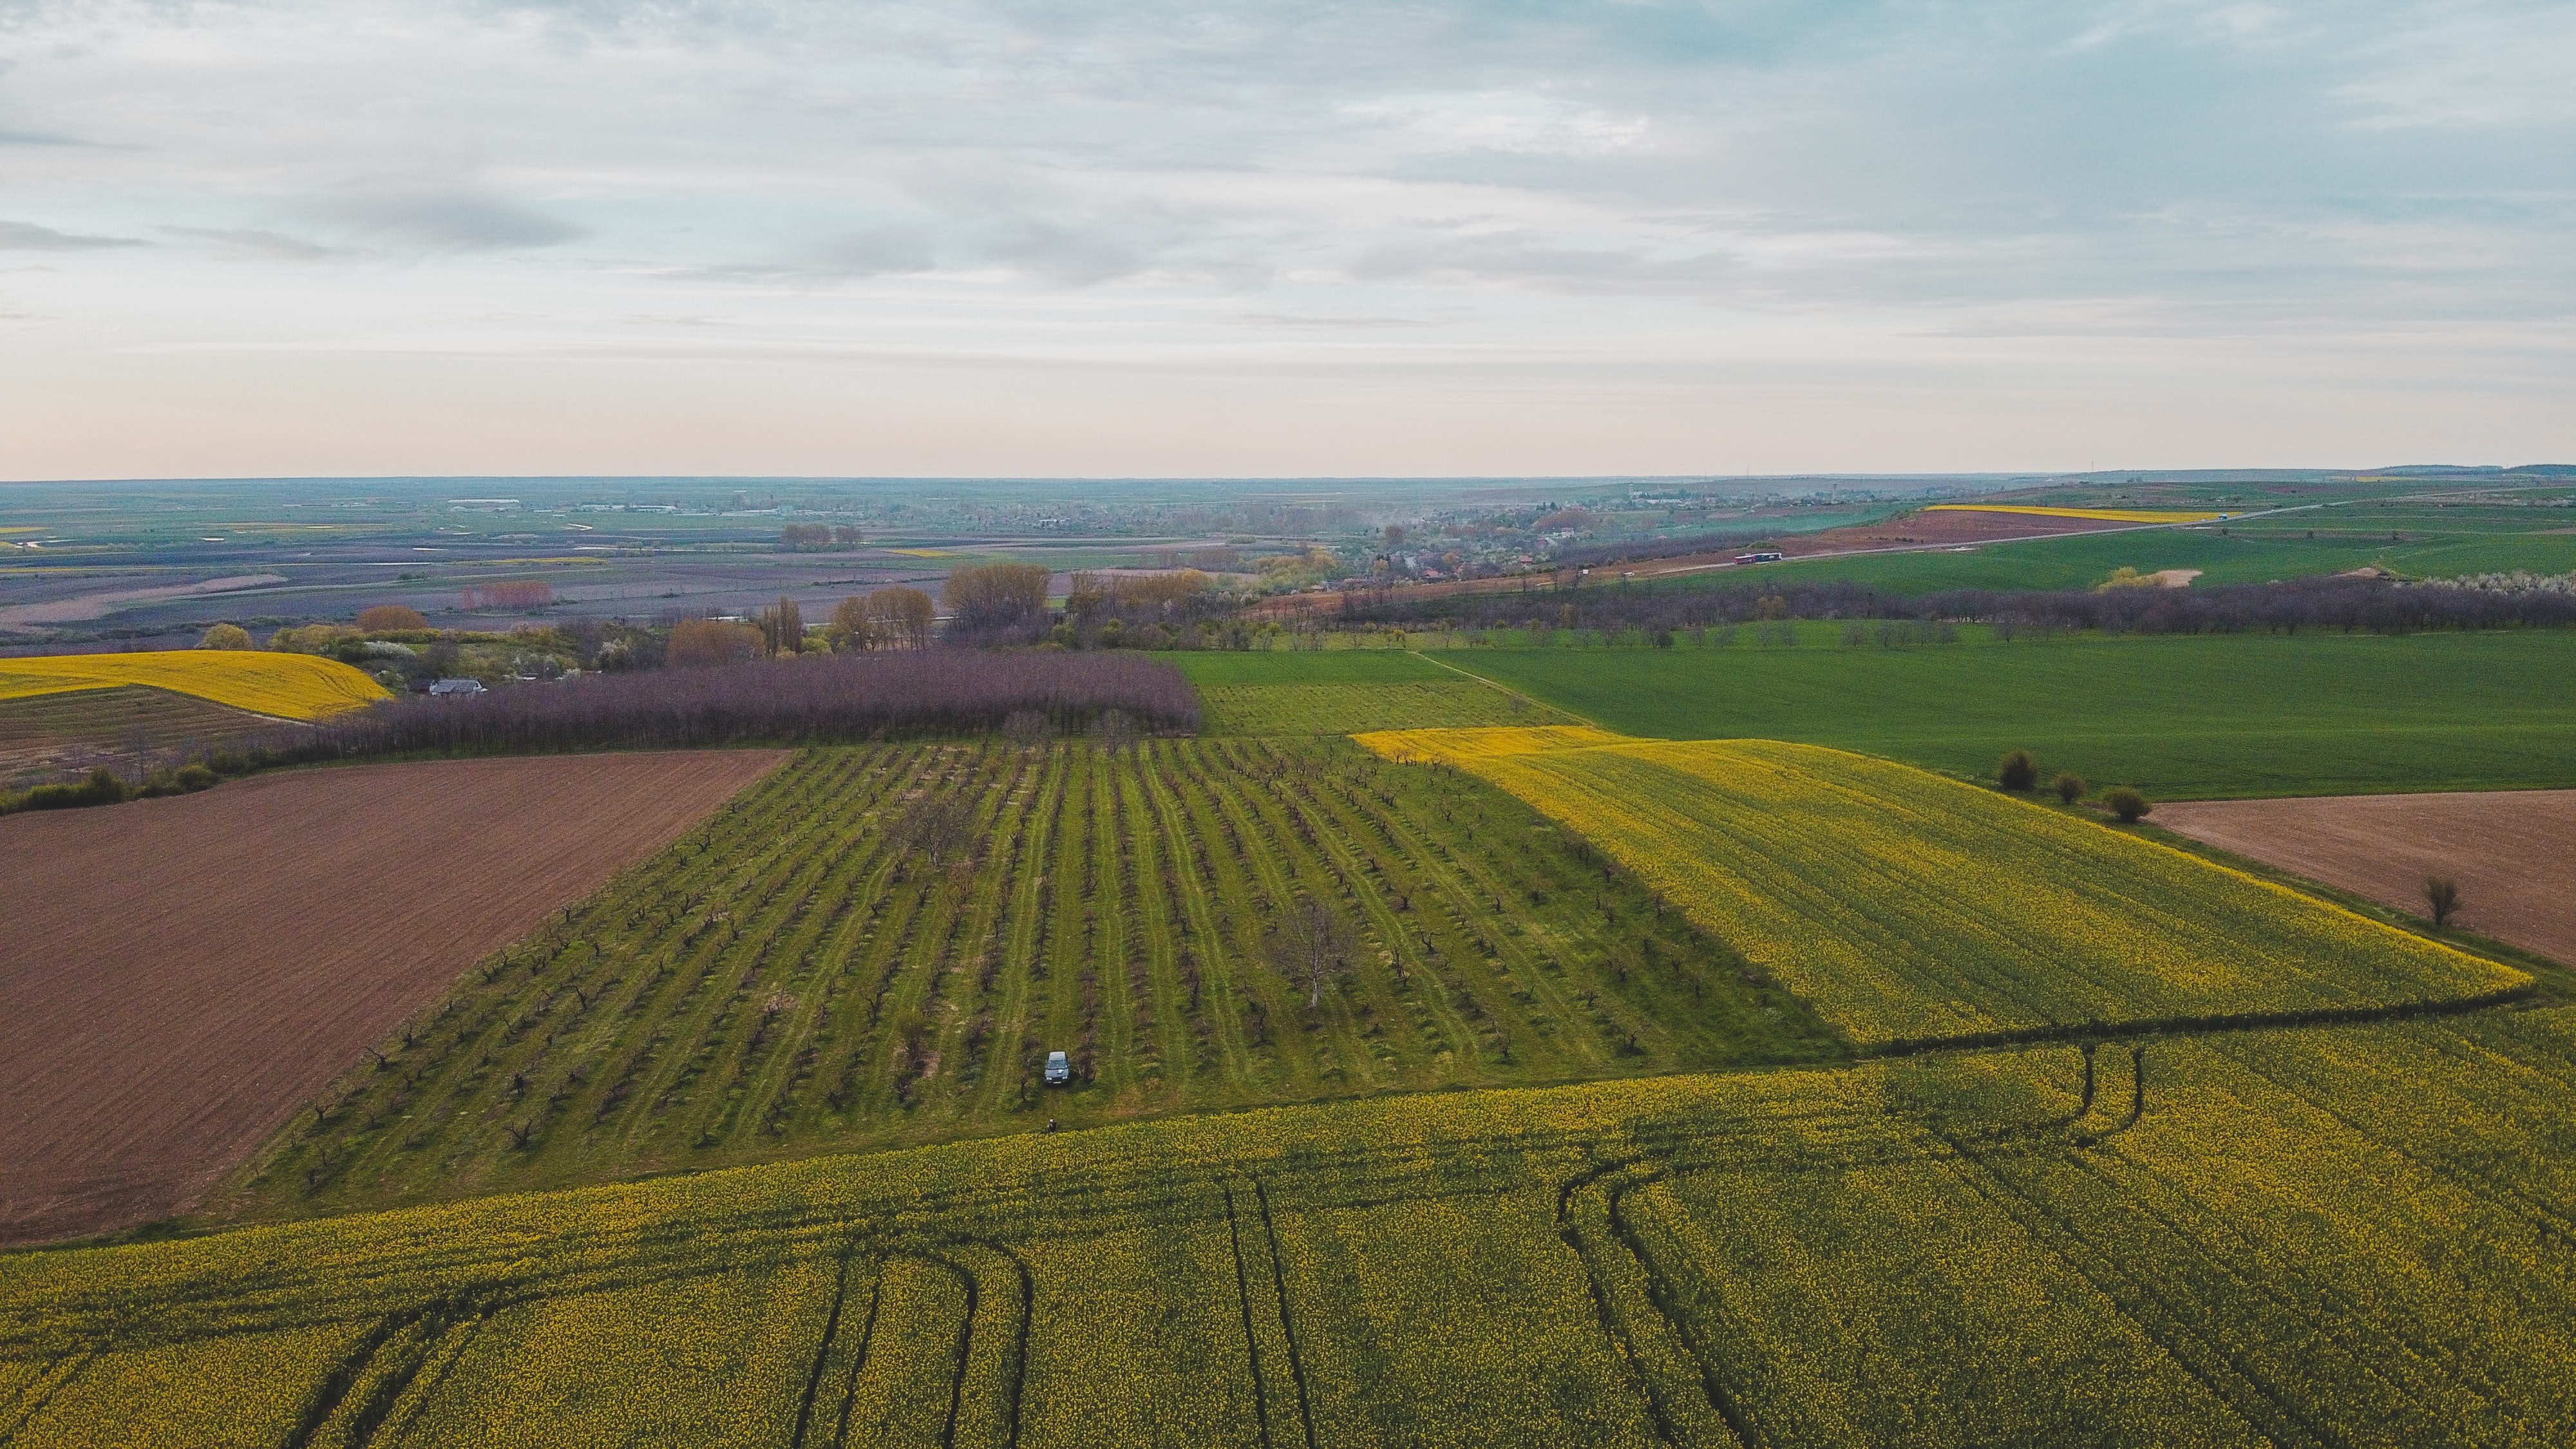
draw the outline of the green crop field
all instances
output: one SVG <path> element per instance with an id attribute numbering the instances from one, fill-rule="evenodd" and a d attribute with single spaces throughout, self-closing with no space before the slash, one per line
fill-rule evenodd
<path id="1" fill-rule="evenodd" d="M 1573 722 L 1551 709 L 1411 651 L 1395 649 L 1181 653 L 1172 657 L 1201 693 L 1209 733 L 1282 736 L 1351 734 L 1386 729 Z"/>
<path id="2" fill-rule="evenodd" d="M 2170 569 L 2200 570 L 2195 586 L 2266 582 L 2374 567 L 2417 579 L 2522 571 L 2558 575 L 2576 571 L 2576 511 L 2561 507 L 2450 505 L 2401 501 L 2367 501 L 2227 523 L 2181 528 L 2134 529 L 1961 548 L 1789 560 L 1748 570 L 1725 569 L 1689 577 L 1695 583 L 1739 587 L 1767 581 L 1851 581 L 1911 595 L 1949 589 L 2082 589 L 2101 584 L 2122 566 L 2147 574 Z"/>
<path id="3" fill-rule="evenodd" d="M 1461 1085 L 1555 1081 L 1837 1055 L 1815 1018 L 1623 872 L 1503 792 L 1382 763 L 1350 742 L 1150 742 L 1130 753 L 1084 746 L 916 745 L 809 751 L 686 839 L 481 969 L 286 1132 L 246 1185 L 257 1212 L 279 1214 L 558 1183 L 863 1144 L 1317 1097 Z M 1357 931 L 1351 971 L 1328 985 L 1322 1010 L 1262 958 L 1263 937 L 1279 904 L 1301 894 L 1336 902 Z M 935 863 L 904 839 L 906 816 L 953 799 L 971 818 L 970 845 Z M 1069 1051 L 1078 1085 L 1044 1093 L 1038 1075 L 1049 1050 Z"/>
<path id="4" fill-rule="evenodd" d="M 2576 785 L 2576 632 L 2546 631 L 2389 637 L 2332 634 L 2051 638 L 2005 642 L 1968 630 L 1959 644 L 1896 648 L 1843 646 L 1838 625 L 1801 626 L 1795 648 L 1762 647 L 1752 629 L 1705 649 L 1483 649 L 1446 652 L 1441 658 L 1622 734 L 1667 738 L 1763 738 L 1826 744 L 1971 776 L 1988 776 L 2005 749 L 2030 748 L 2046 775 L 2069 769 L 2097 784 L 2128 783 L 2162 799 Z"/>
<path id="5" fill-rule="evenodd" d="M 1399 1444 L 1569 1445 L 2551 1445 L 2576 1436 L 2576 1293 L 2564 1215 L 2576 1185 L 2576 1009 L 1892 1060 L 1851 1067 L 1388 1098 L 971 1142 L 242 1230 L 192 1241 L 0 1258 L 0 1430 L 13 1446 L 688 1444 L 754 1445 Z"/>

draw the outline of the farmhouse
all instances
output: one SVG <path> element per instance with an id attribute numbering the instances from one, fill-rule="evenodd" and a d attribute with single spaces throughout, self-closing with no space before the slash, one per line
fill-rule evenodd
<path id="1" fill-rule="evenodd" d="M 427 692 L 434 697 L 471 696 L 487 693 L 485 687 L 477 680 L 469 678 L 441 678 L 431 684 Z"/>

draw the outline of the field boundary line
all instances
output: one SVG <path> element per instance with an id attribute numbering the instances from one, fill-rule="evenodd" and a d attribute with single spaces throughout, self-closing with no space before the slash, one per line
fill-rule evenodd
<path id="1" fill-rule="evenodd" d="M 2360 1024 L 2425 1017 L 2470 1015 L 2521 1001 L 2538 993 L 2538 981 L 2525 982 L 2463 997 L 2370 1005 L 2152 1018 L 2118 1022 L 2065 1023 L 1947 1037 L 1902 1038 L 1854 1049 L 1854 1063 L 1902 1058 L 1948 1051 L 1973 1052 L 2063 1042 L 2120 1041 L 2164 1035 L 2191 1036 Z"/>
<path id="2" fill-rule="evenodd" d="M 1409 650 L 1415 657 L 1490 687 L 1535 709 L 1548 710 L 1575 719 L 1588 726 L 1611 733 L 1597 721 L 1564 707 L 1540 701 L 1493 679 L 1433 657 L 1429 651 Z"/>

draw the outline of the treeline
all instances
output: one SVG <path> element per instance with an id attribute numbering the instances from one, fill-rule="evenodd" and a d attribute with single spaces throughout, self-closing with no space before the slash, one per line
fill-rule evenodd
<path id="1" fill-rule="evenodd" d="M 2148 634 L 2290 633 L 2313 629 L 2392 634 L 2428 631 L 2576 625 L 2576 595 L 2545 589 L 2511 591 L 2347 576 L 2174 589 L 2144 587 L 2054 591 L 1951 590 L 1911 597 L 1849 582 L 1782 582 L 1774 584 L 1623 583 L 1412 599 L 1403 593 L 1343 595 L 1340 621 L 1347 626 L 1470 629 L 1674 630 L 1777 620 L 1907 620 L 1987 623 L 2006 633 L 2088 630 Z"/>
<path id="2" fill-rule="evenodd" d="M 1115 574 L 1099 570 L 1072 573 L 1063 618 L 1049 633 L 1050 640 L 1067 648 L 1168 648 L 1225 642 L 1220 636 L 1231 632 L 1238 648 L 1249 635 L 1239 622 L 1229 631 L 1214 621 L 1231 612 L 1233 602 L 1216 591 L 1211 577 L 1193 568 L 1154 574 Z"/>
<path id="3" fill-rule="evenodd" d="M 1032 715 L 1057 732 L 1076 732 L 1114 712 L 1156 731 L 1191 731 L 1201 723 L 1197 693 L 1171 665 L 1134 654 L 1010 653 L 935 649 L 904 653 L 839 655 L 581 678 L 542 688 L 513 688 L 458 699 L 402 698 L 261 740 L 254 753 L 261 763 L 377 754 L 547 752 L 613 748 L 703 747 L 753 743 L 801 743 L 1022 729 Z"/>

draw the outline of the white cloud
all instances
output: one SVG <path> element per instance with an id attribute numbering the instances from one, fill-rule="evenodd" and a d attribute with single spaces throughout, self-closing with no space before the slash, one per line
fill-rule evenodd
<path id="1" fill-rule="evenodd" d="M 2325 10 L 2205 0 L 1940 5 L 1642 0 L 1607 6 L 1350 6 L 1158 0 L 1090 7 L 997 0 L 485 3 L 481 0 L 0 0 L 0 128 L 11 184 L 0 248 L 45 251 L 51 270 L 12 285 L 50 323 L 12 359 L 105 405 L 174 358 L 523 357 L 571 436 L 619 425 L 610 359 L 649 356 L 717 393 L 729 368 L 828 393 L 839 368 L 945 358 L 927 387 L 983 438 L 1010 424 L 1012 369 L 1100 366 L 1134 377 L 1349 368 L 1369 406 L 1516 407 L 1459 379 L 1498 368 L 1597 399 L 1611 369 L 1676 440 L 1706 436 L 1714 397 L 1793 351 L 1804 388 L 1867 378 L 1876 398 L 1942 398 L 2015 339 L 2055 355 L 2002 387 L 2168 366 L 2151 391 L 2233 406 L 2171 343 L 2270 355 L 2286 374 L 2339 347 L 2387 348 L 2383 387 L 2449 394 L 2490 375 L 2502 394 L 2546 396 L 2576 299 L 2576 103 L 2555 72 L 2576 36 L 2565 7 L 2403 0 Z M 1413 436 L 1343 431 L 1354 449 L 1521 435 L 1471 427 Z M 1122 468 L 1112 433 L 1082 428 L 1061 468 Z M 1150 431 L 1165 392 L 1143 383 L 1100 405 Z M 721 317 L 638 340 L 639 317 Z M 2563 394 L 2525 431 L 2565 436 Z M 2439 362 L 2385 339 L 2439 333 Z M 1781 450 L 1826 445 L 1782 428 Z"/>

